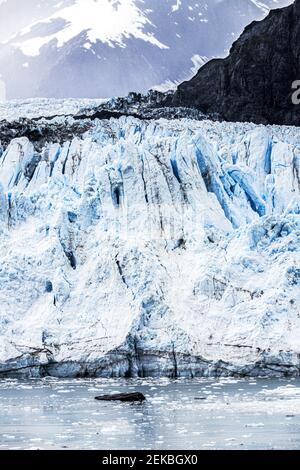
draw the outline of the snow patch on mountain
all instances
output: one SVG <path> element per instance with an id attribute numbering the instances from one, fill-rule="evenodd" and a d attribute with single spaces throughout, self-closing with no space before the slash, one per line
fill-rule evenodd
<path id="1" fill-rule="evenodd" d="M 176 0 L 176 5 L 175 3 L 172 7 L 172 11 L 173 13 L 179 10 L 182 2 L 180 1 L 182 0 Z"/>
<path id="2" fill-rule="evenodd" d="M 263 11 L 267 14 L 269 10 L 269 6 L 264 3 L 260 1 L 256 0 L 251 0 L 252 3 Z"/>
<path id="3" fill-rule="evenodd" d="M 192 71 L 195 75 L 201 67 L 207 62 L 208 62 L 209 58 L 205 56 L 201 56 L 197 54 L 195 54 L 191 59 L 193 64 Z"/>
<path id="4" fill-rule="evenodd" d="M 34 56 L 38 55 L 42 46 L 49 43 L 50 41 L 55 40 L 58 48 L 85 31 L 87 39 L 93 44 L 99 39 L 102 43 L 106 43 L 111 47 L 125 47 L 124 40 L 131 36 L 135 38 L 140 39 L 162 49 L 168 49 L 167 45 L 163 44 L 155 38 L 153 34 L 144 32 L 145 25 L 151 25 L 151 23 L 144 13 L 137 6 L 134 0 L 119 0 L 115 1 L 107 0 L 77 0 L 74 4 L 61 9 L 46 19 L 44 23 L 52 23 L 58 20 L 63 20 L 64 24 L 63 28 L 49 35 L 38 36 L 31 39 L 23 39 L 32 32 L 37 23 L 31 25 L 22 31 L 13 44 L 21 49 L 24 54 L 28 56 Z"/>

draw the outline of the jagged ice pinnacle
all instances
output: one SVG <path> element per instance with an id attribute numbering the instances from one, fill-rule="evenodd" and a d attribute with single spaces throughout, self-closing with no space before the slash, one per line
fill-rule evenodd
<path id="1" fill-rule="evenodd" d="M 81 136 L 59 143 L 46 143 L 41 150 L 26 138 L 13 139 L 0 153 L 0 370 L 1 375 L 110 376 L 183 376 L 240 374 L 253 375 L 298 374 L 300 366 L 300 205 L 299 201 L 300 171 L 300 138 L 296 128 L 272 127 L 206 121 L 176 120 L 144 121 L 129 117 L 107 121 L 95 120 L 90 129 Z M 65 117 L 56 117 L 51 124 L 64 122 Z"/>

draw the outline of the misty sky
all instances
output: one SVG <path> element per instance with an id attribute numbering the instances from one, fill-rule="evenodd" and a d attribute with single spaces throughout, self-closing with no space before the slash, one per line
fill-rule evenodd
<path id="1" fill-rule="evenodd" d="M 56 11 L 58 5 L 67 5 L 74 2 L 76 0 L 65 0 L 61 1 L 55 0 L 0 0 L 1 11 L 0 20 L 0 41 L 4 41 L 10 38 L 14 34 L 15 34 L 32 22 L 45 18 Z"/>

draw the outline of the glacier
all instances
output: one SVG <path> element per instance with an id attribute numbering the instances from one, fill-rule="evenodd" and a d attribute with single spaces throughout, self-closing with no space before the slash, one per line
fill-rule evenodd
<path id="1" fill-rule="evenodd" d="M 300 136 L 298 128 L 180 119 L 143 120 L 128 116 L 109 120 L 96 119 L 84 128 L 81 135 L 44 142 L 40 145 L 27 137 L 15 137 L 0 148 L 0 376 L 113 377 L 159 377 L 298 375 L 300 368 Z M 73 117 L 56 116 L 47 120 L 47 126 L 72 126 Z"/>

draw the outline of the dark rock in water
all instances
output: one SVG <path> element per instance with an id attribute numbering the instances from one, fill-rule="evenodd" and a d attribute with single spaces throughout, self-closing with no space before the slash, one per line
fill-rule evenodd
<path id="1" fill-rule="evenodd" d="M 194 107 L 205 113 L 215 115 L 220 119 L 231 121 L 247 121 L 265 124 L 271 124 L 300 125 L 300 104 L 298 104 L 300 93 L 300 0 L 295 0 L 294 4 L 287 7 L 271 11 L 269 15 L 263 21 L 251 23 L 232 47 L 229 56 L 224 59 L 214 59 L 204 65 L 195 77 L 180 85 L 169 105 Z"/>
<path id="2" fill-rule="evenodd" d="M 145 396 L 141 393 L 137 392 L 138 393 L 125 393 L 109 395 L 105 395 L 97 397 L 95 397 L 96 400 L 103 401 L 112 401 L 133 402 L 137 402 L 135 401 L 141 402 L 146 400 Z"/>

